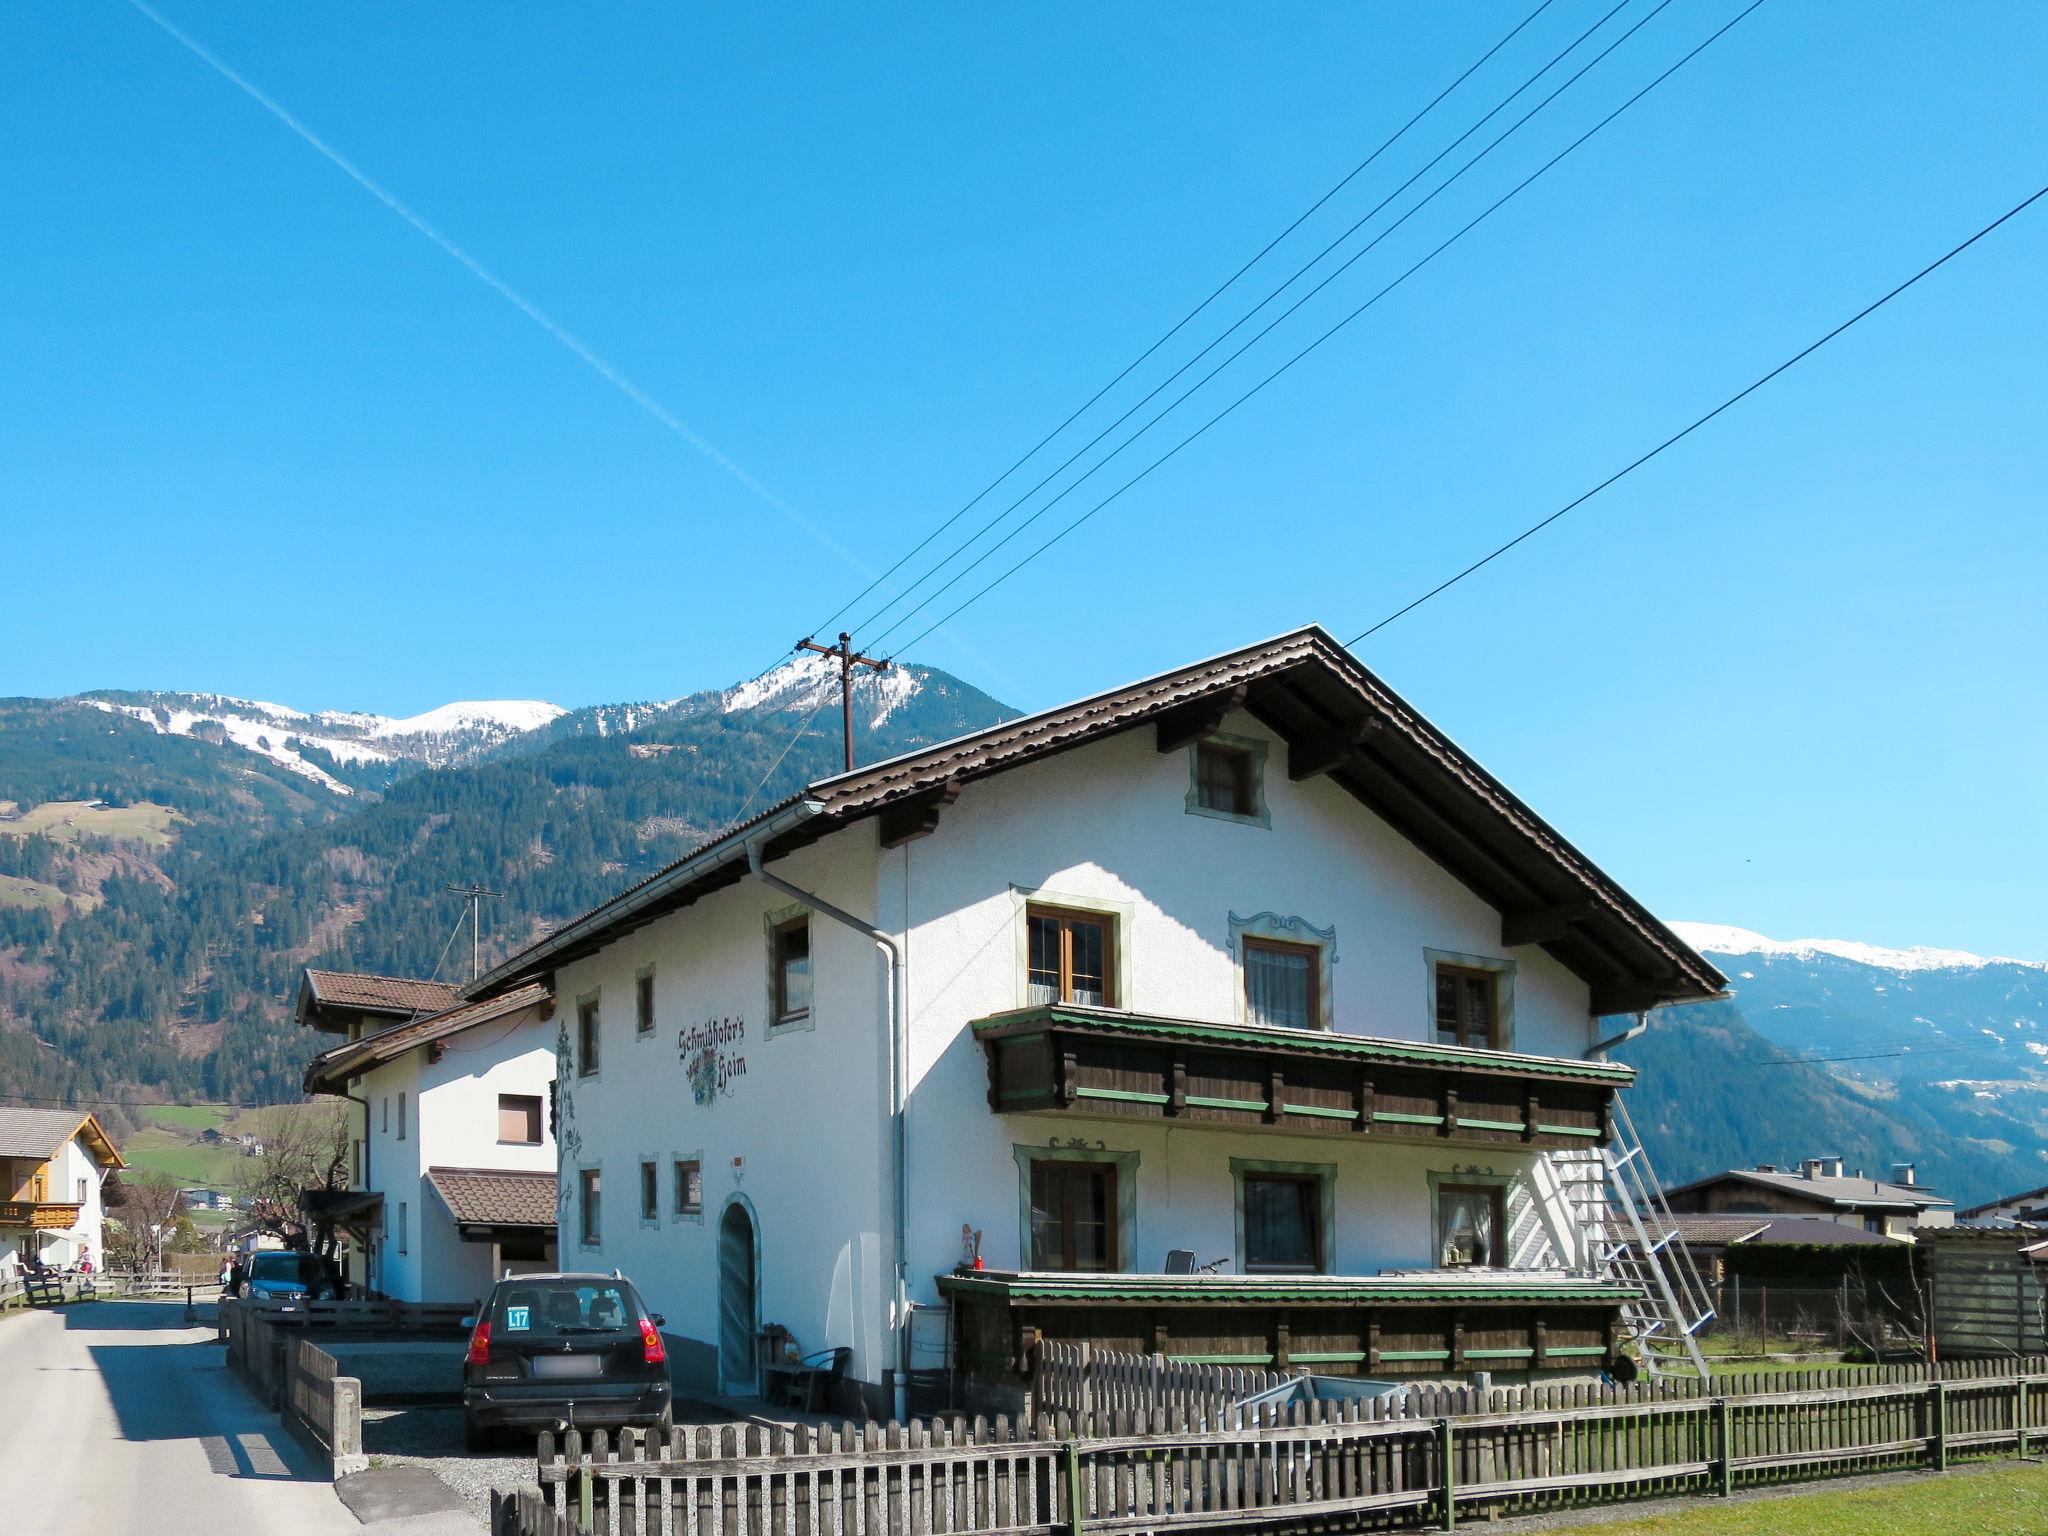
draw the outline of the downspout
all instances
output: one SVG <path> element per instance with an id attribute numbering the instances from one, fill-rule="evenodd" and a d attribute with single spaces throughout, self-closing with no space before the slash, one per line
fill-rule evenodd
<path id="1" fill-rule="evenodd" d="M 907 1028 L 901 949 L 896 940 L 875 926 L 765 870 L 760 847 L 773 829 L 766 828 L 745 844 L 749 870 L 765 884 L 873 941 L 882 952 L 888 971 L 890 1022 L 889 1055 L 889 1124 L 892 1171 L 892 1228 L 893 1312 L 897 1334 L 897 1366 L 895 1372 L 893 1414 L 899 1423 L 907 1419 L 906 1389 L 911 1360 L 906 1247 L 907 1176 L 906 1116 Z"/>

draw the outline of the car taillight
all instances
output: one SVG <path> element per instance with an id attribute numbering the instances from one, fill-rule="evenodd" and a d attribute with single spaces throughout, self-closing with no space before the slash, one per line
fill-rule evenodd
<path id="1" fill-rule="evenodd" d="M 481 1365 L 489 1363 L 491 1357 L 490 1348 L 490 1336 L 491 1328 L 488 1320 L 480 1320 L 476 1325 L 469 1342 L 467 1358 L 468 1363 Z"/>
<path id="2" fill-rule="evenodd" d="M 659 1332 L 651 1320 L 644 1317 L 638 1322 L 643 1344 L 643 1362 L 649 1364 L 657 1364 L 664 1363 L 666 1358 L 665 1345 Z"/>

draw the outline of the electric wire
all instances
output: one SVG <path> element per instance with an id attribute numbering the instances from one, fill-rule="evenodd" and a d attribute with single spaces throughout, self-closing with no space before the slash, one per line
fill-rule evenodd
<path id="1" fill-rule="evenodd" d="M 1756 10 L 1765 0 L 1751 0 L 1750 4 L 1417 261 L 1137 473 L 978 590 L 896 648 L 892 655 L 907 651 L 1024 569 L 1184 450 L 1457 243 L 1486 220 L 1705 51 Z M 1186 393 L 1191 394 L 1230 363 L 1228 359 Z M 1177 399 L 1161 416 L 1181 403 Z"/>
<path id="2" fill-rule="evenodd" d="M 1558 65 L 1631 2 L 1618 0 L 1612 7 L 1330 242 L 1006 507 L 988 519 L 923 572 L 894 593 L 853 628 L 861 634 L 1006 519 L 1272 303 Z M 1555 91 L 1300 298 L 1252 339 L 1258 341 L 1421 211 L 1672 2 L 1663 0 Z M 933 592 L 868 642 L 876 644 L 980 564 L 1117 455 L 1112 452 L 1080 476 Z M 1117 453 L 1144 434 L 1142 429 L 1118 448 Z M 1239 348 L 1231 362 L 1248 348 Z"/>
<path id="3" fill-rule="evenodd" d="M 810 631 L 814 635 L 829 632 L 842 615 L 865 599 L 1058 436 L 1196 318 L 1313 215 L 1382 156 L 1463 83 L 1548 9 L 1554 0 L 1544 0 L 1409 119 L 1156 340 L 964 505 L 951 514 L 887 569 Z"/>
<path id="4" fill-rule="evenodd" d="M 1346 645 L 1351 648 L 1486 566 L 1646 464 L 1769 383 L 1950 262 L 2048 194 L 2046 184 L 1858 312 L 1599 483 L 1352 638 Z"/>

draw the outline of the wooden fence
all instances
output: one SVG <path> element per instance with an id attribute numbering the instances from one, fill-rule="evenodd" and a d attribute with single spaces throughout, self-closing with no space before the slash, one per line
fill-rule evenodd
<path id="1" fill-rule="evenodd" d="M 360 1379 L 339 1375 L 336 1358 L 305 1339 L 299 1339 L 289 1351 L 282 1411 L 289 1427 L 327 1456 L 335 1479 L 364 1469 L 369 1465 L 362 1451 L 362 1391 Z"/>
<path id="2" fill-rule="evenodd" d="M 1027 1424 L 1000 1419 L 786 1431 L 749 1426 L 677 1427 L 664 1445 L 637 1434 L 542 1437 L 537 1487 L 492 1499 L 493 1536 L 676 1536 L 892 1536 L 896 1532 L 993 1536 L 1257 1529 L 1281 1520 L 1449 1528 L 1463 1517 L 1532 1513 L 1642 1496 L 1724 1494 L 1745 1486 L 1920 1467 L 1946 1468 L 1956 1456 L 2023 1454 L 2048 1436 L 2048 1357 L 2029 1360 L 1826 1371 L 1689 1383 L 1409 1391 L 1402 1399 L 1319 1401 L 1259 1410 L 1249 1428 L 1194 1410 L 1043 1415 Z"/>
<path id="3" fill-rule="evenodd" d="M 1184 1409 L 1213 1415 L 1258 1392 L 1285 1384 L 1294 1378 L 1286 1373 L 1255 1369 L 1197 1365 L 1160 1356 L 1099 1349 L 1087 1343 L 1044 1342 L 1038 1346 L 1031 1405 L 1037 1413 L 1064 1412 L 1086 1417 L 1099 1413 L 1138 1412 L 1157 1414 Z"/>

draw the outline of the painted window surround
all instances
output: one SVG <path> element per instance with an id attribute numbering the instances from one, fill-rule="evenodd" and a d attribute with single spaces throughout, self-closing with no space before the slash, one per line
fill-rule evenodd
<path id="1" fill-rule="evenodd" d="M 1186 748 L 1189 778 L 1185 807 L 1187 814 L 1216 820 L 1271 829 L 1271 814 L 1264 790 L 1269 743 L 1266 739 L 1218 732 L 1204 737 Z M 1238 814 L 1203 806 L 1200 802 L 1198 747 L 1204 743 L 1246 752 L 1250 758 L 1251 793 L 1254 810 L 1249 814 Z"/>
<path id="2" fill-rule="evenodd" d="M 656 966 L 652 962 L 636 969 L 634 994 L 635 1006 L 635 1037 L 643 1041 L 655 1039 L 659 1033 L 659 1003 L 656 988 Z M 642 982 L 647 985 L 647 994 L 650 1004 L 648 1016 L 643 1025 L 639 1012 Z"/>
<path id="3" fill-rule="evenodd" d="M 1436 1040 L 1436 975 L 1439 964 L 1492 973 L 1496 979 L 1497 1038 L 1493 1047 L 1505 1051 L 1515 1051 L 1514 986 L 1516 962 L 1512 959 L 1424 948 L 1424 1017 L 1428 1028 L 1427 1039 Z"/>
<path id="4" fill-rule="evenodd" d="M 636 1186 L 633 1194 L 639 1219 L 638 1223 L 641 1228 L 658 1228 L 661 1224 L 662 1207 L 661 1192 L 661 1159 L 655 1154 L 643 1152 L 636 1157 Z M 645 1197 L 648 1191 L 646 1170 L 652 1168 L 652 1195 L 651 1210 Z"/>
<path id="5" fill-rule="evenodd" d="M 1335 1274 L 1335 1189 L 1337 1169 L 1336 1164 L 1252 1159 L 1233 1156 L 1228 1160 L 1233 1189 L 1235 1245 L 1234 1260 L 1236 1274 L 1252 1273 L 1247 1266 L 1245 1175 L 1268 1174 L 1312 1177 L 1319 1186 L 1320 1203 L 1317 1263 L 1320 1274 Z"/>
<path id="6" fill-rule="evenodd" d="M 816 956 L 814 947 L 812 958 L 813 976 L 811 1005 L 803 1017 L 781 1021 L 776 1020 L 777 967 L 776 930 L 795 919 L 812 919 L 815 915 L 807 905 L 795 903 L 766 912 L 763 919 L 763 933 L 765 960 L 763 1017 L 768 1021 L 764 1030 L 765 1039 L 800 1032 L 809 1032 L 815 1029 L 821 994 L 816 984 Z M 813 943 L 816 937 L 814 924 Z"/>
<path id="7" fill-rule="evenodd" d="M 585 1251 L 600 1252 L 603 1246 L 603 1162 L 578 1164 L 574 1188 L 575 1196 L 574 1216 L 578 1247 Z M 584 1216 L 588 1174 L 597 1174 L 599 1183 L 599 1219 L 594 1241 L 589 1234 L 589 1225 Z"/>
<path id="8" fill-rule="evenodd" d="M 574 1033 L 576 1077 L 578 1081 L 593 1081 L 601 1078 L 603 1063 L 603 1041 L 604 1011 L 601 999 L 602 987 L 595 987 L 577 996 L 569 1023 Z M 595 1033 L 599 1041 L 598 1063 L 595 1068 L 589 1067 L 585 1059 L 582 1023 L 584 1010 L 587 1006 L 595 1011 Z"/>
<path id="9" fill-rule="evenodd" d="M 1017 1266 L 1020 1270 L 1029 1269 L 1032 1250 L 1031 1212 L 1032 1206 L 1032 1166 L 1039 1162 L 1068 1162 L 1106 1164 L 1115 1168 L 1117 1192 L 1117 1250 L 1114 1267 L 1117 1272 L 1135 1272 L 1138 1155 L 1136 1151 L 1118 1151 L 1099 1146 L 1013 1144 L 1013 1154 L 1019 1173 L 1019 1242 Z"/>
<path id="10" fill-rule="evenodd" d="M 672 1188 L 669 1209 L 671 1221 L 699 1226 L 705 1225 L 703 1193 L 705 1163 L 701 1149 L 672 1151 L 669 1157 L 670 1178 L 673 1182 L 679 1179 L 678 1164 L 695 1162 L 699 1171 L 699 1206 L 694 1212 L 686 1212 L 677 1208 L 683 1191 L 679 1188 Z"/>
<path id="11" fill-rule="evenodd" d="M 1028 909 L 1034 905 L 1111 918 L 1113 954 L 1110 976 L 1117 993 L 1116 1008 L 1129 1009 L 1132 1004 L 1128 989 L 1131 976 L 1131 936 L 1136 910 L 1136 902 L 1072 895 L 1053 888 L 1029 888 L 1012 883 L 1009 887 L 1012 899 L 1012 924 L 1015 946 L 1016 1007 L 1030 1007 L 1030 942 Z"/>
<path id="12" fill-rule="evenodd" d="M 1337 960 L 1335 926 L 1319 928 L 1297 915 L 1283 915 L 1269 910 L 1244 917 L 1234 911 L 1228 912 L 1229 934 L 1227 952 L 1232 959 L 1233 1021 L 1240 1024 L 1248 1023 L 1248 1013 L 1243 938 L 1263 938 L 1311 947 L 1318 951 L 1317 1002 L 1317 1027 L 1327 1031 L 1333 1028 L 1334 966 Z"/>
<path id="13" fill-rule="evenodd" d="M 1471 1168 L 1454 1165 L 1451 1170 L 1430 1170 L 1427 1175 L 1429 1195 L 1429 1231 L 1431 1267 L 1435 1267 L 1441 1253 L 1442 1227 L 1440 1192 L 1444 1186 L 1494 1188 L 1500 1192 L 1502 1232 L 1498 1235 L 1503 1263 L 1499 1268 L 1517 1269 L 1514 1233 L 1525 1216 L 1531 1196 L 1523 1176 L 1517 1173 L 1498 1173 L 1489 1168 Z"/>

